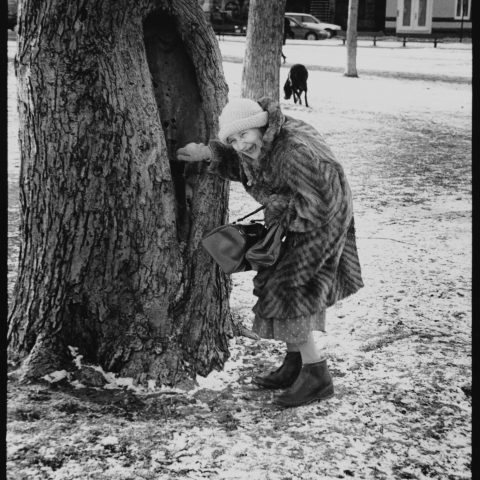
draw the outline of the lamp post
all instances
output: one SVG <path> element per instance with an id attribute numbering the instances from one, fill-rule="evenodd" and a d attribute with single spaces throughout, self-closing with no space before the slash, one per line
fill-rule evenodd
<path id="1" fill-rule="evenodd" d="M 460 43 L 462 43 L 463 37 L 463 31 L 464 15 L 463 7 L 462 5 L 461 20 L 461 24 L 460 39 Z"/>

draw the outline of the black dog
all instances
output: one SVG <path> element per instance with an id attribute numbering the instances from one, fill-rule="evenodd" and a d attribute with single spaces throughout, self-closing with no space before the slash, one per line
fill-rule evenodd
<path id="1" fill-rule="evenodd" d="M 294 64 L 291 68 L 287 79 L 284 86 L 285 99 L 289 100 L 293 92 L 293 98 L 296 105 L 298 99 L 300 105 L 302 104 L 301 99 L 301 95 L 304 91 L 305 104 L 308 108 L 307 93 L 307 86 L 308 72 L 305 66 L 301 64 Z"/>

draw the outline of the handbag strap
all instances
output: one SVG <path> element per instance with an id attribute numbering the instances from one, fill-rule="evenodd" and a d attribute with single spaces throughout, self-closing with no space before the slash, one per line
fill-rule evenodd
<path id="1" fill-rule="evenodd" d="M 260 207 L 248 214 L 243 217 L 240 218 L 233 222 L 234 224 L 243 220 L 255 214 L 265 208 L 266 207 L 262 206 Z"/>

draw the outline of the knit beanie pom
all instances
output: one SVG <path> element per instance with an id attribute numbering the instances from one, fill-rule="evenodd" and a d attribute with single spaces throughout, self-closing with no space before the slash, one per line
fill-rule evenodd
<path id="1" fill-rule="evenodd" d="M 262 109 L 258 103 L 253 100 L 242 98 L 232 99 L 224 108 L 219 118 L 219 138 L 222 143 L 227 143 L 227 138 L 231 135 L 248 129 L 264 127 L 268 122 L 268 113 Z"/>

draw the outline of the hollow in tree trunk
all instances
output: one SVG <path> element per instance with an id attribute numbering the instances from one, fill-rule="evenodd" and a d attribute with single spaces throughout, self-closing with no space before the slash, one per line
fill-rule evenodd
<path id="1" fill-rule="evenodd" d="M 190 141 L 205 142 L 218 131 L 217 118 L 228 97 L 218 44 L 197 1 L 144 0 L 135 2 L 124 0 L 25 0 L 20 3 L 19 46 L 15 64 L 19 90 L 21 168 L 20 183 L 22 244 L 19 259 L 19 270 L 9 317 L 8 344 L 10 353 L 23 360 L 24 378 L 36 378 L 70 361 L 68 346 L 77 347 L 84 360 L 141 382 L 148 380 L 171 385 L 223 366 L 227 358 L 231 321 L 228 302 L 230 283 L 198 244 L 206 231 L 226 221 L 229 183 L 207 174 L 203 165 L 187 166 L 174 160 L 175 149 Z"/>

